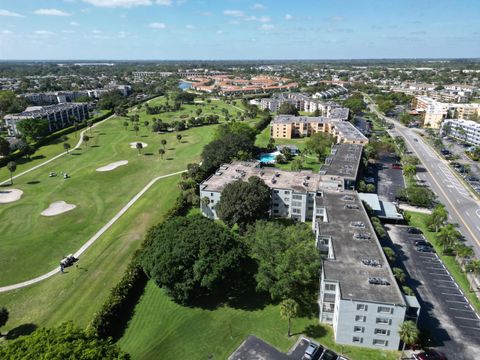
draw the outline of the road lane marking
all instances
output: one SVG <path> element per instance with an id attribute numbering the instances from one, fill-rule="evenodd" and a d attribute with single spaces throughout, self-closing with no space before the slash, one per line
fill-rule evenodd
<path id="1" fill-rule="evenodd" d="M 464 304 L 467 305 L 465 302 L 465 301 L 448 300 L 444 300 L 447 302 L 456 303 Z"/>
<path id="2" fill-rule="evenodd" d="M 441 294 L 449 296 L 458 296 L 463 297 L 463 295 L 461 294 L 449 293 L 445 293 L 441 292 Z"/>
<path id="3" fill-rule="evenodd" d="M 480 330 L 480 328 L 476 327 L 465 326 L 463 325 L 459 325 L 459 327 L 465 328 L 469 329 Z"/>
<path id="4" fill-rule="evenodd" d="M 449 307 L 450 310 L 456 311 L 460 311 L 472 313 L 472 310 L 470 309 L 466 310 L 468 309 L 463 309 L 451 308 Z"/>
<path id="5" fill-rule="evenodd" d="M 455 316 L 455 318 L 465 320 L 474 321 L 478 322 L 480 320 L 476 319 L 468 318 L 463 317 Z"/>

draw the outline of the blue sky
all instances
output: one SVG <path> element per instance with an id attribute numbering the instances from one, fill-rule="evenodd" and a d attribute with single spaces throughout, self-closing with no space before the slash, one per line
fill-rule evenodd
<path id="1" fill-rule="evenodd" d="M 0 0 L 0 59 L 243 59 L 322 59 L 436 57 L 480 57 L 480 0 L 221 0 Z"/>

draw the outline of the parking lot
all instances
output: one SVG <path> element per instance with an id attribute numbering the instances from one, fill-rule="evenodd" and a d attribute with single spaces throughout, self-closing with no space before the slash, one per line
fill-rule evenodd
<path id="1" fill-rule="evenodd" d="M 393 169 L 392 165 L 399 162 L 397 158 L 388 154 L 379 154 L 379 161 L 377 164 L 377 168 L 378 172 L 377 177 L 378 178 L 377 185 L 377 193 L 380 199 L 380 200 L 394 202 L 397 192 L 405 187 L 402 170 L 400 169 Z"/>
<path id="2" fill-rule="evenodd" d="M 396 225 L 387 225 L 387 230 L 391 239 L 394 244 L 397 255 L 404 265 L 412 281 L 408 284 L 416 293 L 422 308 L 419 322 L 422 331 L 426 333 L 432 339 L 432 344 L 436 349 L 445 353 L 449 359 L 468 360 L 478 359 L 480 355 L 480 319 L 471 306 L 458 286 L 437 255 L 433 253 L 416 251 L 415 240 L 424 240 L 423 235 L 419 234 L 411 234 L 406 231 L 407 227 Z"/>
<path id="3" fill-rule="evenodd" d="M 287 354 L 281 352 L 272 346 L 258 338 L 254 336 L 249 336 L 229 358 L 229 360 L 248 360 L 252 359 L 258 360 L 262 359 L 275 360 L 301 360 L 309 343 L 309 342 L 302 337 L 298 341 Z"/>

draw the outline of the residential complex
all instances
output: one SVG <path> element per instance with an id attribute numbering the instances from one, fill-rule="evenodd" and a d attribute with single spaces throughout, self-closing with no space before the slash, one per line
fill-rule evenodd
<path id="1" fill-rule="evenodd" d="M 349 115 L 349 109 L 342 106 L 334 102 L 325 102 L 315 99 L 310 98 L 308 95 L 300 93 L 279 93 L 281 94 L 276 94 L 270 98 L 265 98 L 261 99 L 259 105 L 262 110 L 268 109 L 273 112 L 277 112 L 280 107 L 283 103 L 289 103 L 295 106 L 298 111 L 312 112 L 311 113 L 318 111 L 320 117 L 321 116 L 335 118 L 341 120 L 347 120 Z"/>
<path id="2" fill-rule="evenodd" d="M 297 137 L 308 137 L 315 133 L 320 132 L 328 133 L 334 136 L 336 143 L 344 143 L 359 144 L 363 145 L 368 143 L 368 138 L 363 135 L 356 127 L 349 122 L 335 119 L 337 118 L 320 117 L 294 116 L 290 115 L 280 115 L 275 117 L 271 124 L 271 137 L 289 139 Z"/>
<path id="3" fill-rule="evenodd" d="M 12 136 L 19 134 L 19 130 L 16 128 L 19 122 L 25 119 L 46 119 L 48 123 L 49 132 L 53 132 L 69 126 L 73 124 L 74 119 L 79 122 L 89 118 L 89 111 L 87 103 L 63 103 L 58 105 L 36 106 L 27 107 L 23 112 L 16 114 L 11 114 L 5 115 L 4 119 L 9 135 Z"/>
<path id="4" fill-rule="evenodd" d="M 185 79 L 192 81 L 192 86 L 190 87 L 194 90 L 211 93 L 212 92 L 217 92 L 221 95 L 231 95 L 244 94 L 265 93 L 283 90 L 289 90 L 298 88 L 298 84 L 286 78 L 271 76 L 258 76 L 250 78 L 233 77 L 229 75 L 214 75 L 186 74 Z"/>
<path id="5" fill-rule="evenodd" d="M 423 96 L 416 96 L 413 102 L 413 108 L 417 111 L 424 114 L 424 126 L 434 128 L 440 128 L 442 121 L 448 118 L 456 118 L 464 120 L 471 120 L 480 117 L 480 104 L 476 103 L 469 103 L 465 104 L 459 103 L 446 103 L 437 101 L 429 97 Z"/>
<path id="6" fill-rule="evenodd" d="M 291 172 L 269 167 L 262 168 L 258 162 L 237 162 L 222 165 L 217 172 L 200 184 L 201 210 L 204 215 L 212 219 L 218 218 L 215 208 L 226 185 L 235 181 L 245 181 L 252 176 L 260 177 L 272 191 L 271 216 L 287 218 L 302 222 L 311 221 L 315 235 L 317 247 L 324 257 L 320 281 L 319 305 L 320 309 L 319 321 L 333 325 L 336 343 L 384 349 L 398 349 L 400 341 L 398 330 L 403 321 L 410 318 L 415 319 L 419 312 L 419 306 L 414 297 L 407 297 L 403 295 L 398 286 L 376 236 L 364 207 L 356 192 L 345 188 L 352 188 L 359 167 L 362 151 L 362 145 L 341 144 L 336 146 L 325 168 L 318 175 L 310 171 Z"/>
<path id="7" fill-rule="evenodd" d="M 480 146 L 480 123 L 475 122 L 470 120 L 452 119 L 447 119 L 442 123 L 441 132 L 444 135 L 450 136 L 471 144 L 475 146 Z"/>

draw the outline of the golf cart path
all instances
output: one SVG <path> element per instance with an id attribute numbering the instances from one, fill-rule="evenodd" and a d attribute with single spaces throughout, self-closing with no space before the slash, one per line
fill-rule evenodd
<path id="1" fill-rule="evenodd" d="M 53 161 L 69 153 L 66 151 L 57 155 L 46 161 L 35 166 L 16 175 L 12 177 L 12 179 L 16 179 L 35 170 L 36 170 L 41 167 L 48 164 Z M 68 150 L 71 151 L 78 149 L 81 145 L 83 141 L 83 136 L 85 132 L 99 125 L 115 116 L 115 114 L 113 114 L 105 119 L 92 125 L 91 127 L 84 130 L 80 133 L 80 137 L 79 140 L 75 146 L 71 149 Z M 3 185 L 7 183 L 10 183 L 10 179 L 7 179 L 7 180 L 0 182 L 0 185 Z"/>
<path id="2" fill-rule="evenodd" d="M 111 227 L 130 207 L 134 205 L 137 200 L 141 197 L 159 180 L 186 172 L 187 170 L 180 171 L 157 177 L 152 180 L 133 197 L 120 211 L 115 214 L 113 218 L 109 221 L 88 240 L 78 251 L 73 254 L 74 258 L 79 258 L 89 247 L 93 245 L 95 241 Z M 0 293 L 9 291 L 25 287 L 47 279 L 60 272 L 60 267 L 56 267 L 56 268 L 47 273 L 27 281 L 11 285 L 0 287 Z"/>

